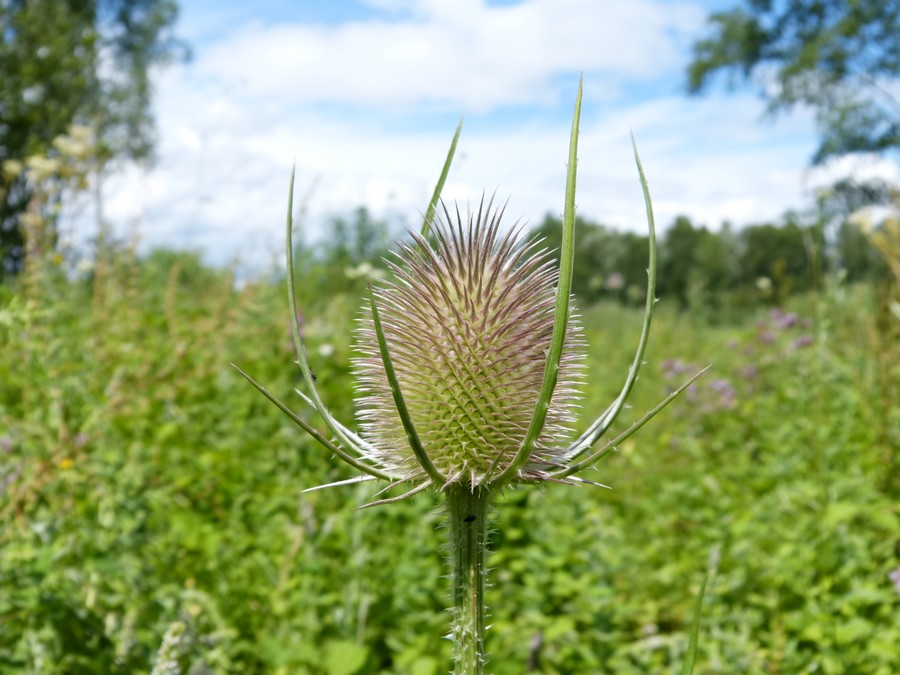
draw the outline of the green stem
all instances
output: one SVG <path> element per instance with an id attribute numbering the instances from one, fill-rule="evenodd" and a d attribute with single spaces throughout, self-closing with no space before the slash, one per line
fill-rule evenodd
<path id="1" fill-rule="evenodd" d="M 463 485 L 451 485 L 446 490 L 450 522 L 450 555 L 454 619 L 452 628 L 454 675 L 482 675 L 484 671 L 484 661 L 485 613 L 484 598 L 485 559 L 487 551 L 487 519 L 491 500 L 489 491 L 478 487 L 473 490 Z"/>

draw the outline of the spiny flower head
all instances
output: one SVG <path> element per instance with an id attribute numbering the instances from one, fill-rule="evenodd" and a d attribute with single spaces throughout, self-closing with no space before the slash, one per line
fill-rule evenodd
<path id="1" fill-rule="evenodd" d="M 320 396 L 296 322 L 292 322 L 295 347 L 307 392 L 296 391 L 320 415 L 331 436 L 326 436 L 244 373 L 247 379 L 318 442 L 362 474 L 354 478 L 311 489 L 371 480 L 388 481 L 387 489 L 404 484 L 413 486 L 406 493 L 374 502 L 369 506 L 399 500 L 430 487 L 483 493 L 524 480 L 598 484 L 577 476 L 640 428 L 701 374 L 695 375 L 635 423 L 600 448 L 594 448 L 622 411 L 643 363 L 655 299 L 656 240 L 649 191 L 635 148 L 635 158 L 646 202 L 649 231 L 648 283 L 643 325 L 635 355 L 619 396 L 575 440 L 564 446 L 577 398 L 584 346 L 579 325 L 570 308 L 574 252 L 576 158 L 581 95 L 579 87 L 570 143 L 559 271 L 538 244 L 522 241 L 520 227 L 506 231 L 500 226 L 501 212 L 483 206 L 469 218 L 433 217 L 461 128 L 456 133 L 421 231 L 389 263 L 395 277 L 369 294 L 369 305 L 355 334 L 360 356 L 355 360 L 361 435 L 335 420 Z M 293 178 L 292 174 L 286 237 L 289 304 L 294 317 L 299 316 L 293 285 Z"/>
<path id="2" fill-rule="evenodd" d="M 579 84 L 570 140 L 559 272 L 549 254 L 521 238 L 521 228 L 501 229 L 501 214 L 482 204 L 476 215 L 433 218 L 459 135 L 459 126 L 420 232 L 388 262 L 394 277 L 372 290 L 356 331 L 359 434 L 341 424 L 328 410 L 318 391 L 296 321 L 292 321 L 292 334 L 307 393 L 296 391 L 320 415 L 332 437 L 323 434 L 245 374 L 256 387 L 324 447 L 362 473 L 357 477 L 317 488 L 371 480 L 387 480 L 386 490 L 404 484 L 413 486 L 398 496 L 382 498 L 366 506 L 394 502 L 431 487 L 442 492 L 447 508 L 454 617 L 451 632 L 456 674 L 481 675 L 484 671 L 484 638 L 487 625 L 483 599 L 489 508 L 499 488 L 528 480 L 596 484 L 577 475 L 630 436 L 697 378 L 692 378 L 635 423 L 597 450 L 593 447 L 616 420 L 638 376 L 647 342 L 655 296 L 655 232 L 648 188 L 635 149 L 635 157 L 646 203 L 649 228 L 648 284 L 643 326 L 634 358 L 619 396 L 573 441 L 565 446 L 580 381 L 584 343 L 570 304 L 574 251 L 576 157 L 582 89 Z M 287 220 L 288 297 L 293 318 L 299 315 L 293 285 L 292 216 L 293 174 Z"/>
<path id="3" fill-rule="evenodd" d="M 487 484 L 512 463 L 523 444 L 538 401 L 554 327 L 555 291 L 559 276 L 551 256 L 536 243 L 523 241 L 521 228 L 501 229 L 501 213 L 483 205 L 465 218 L 444 210 L 444 219 L 433 222 L 433 244 L 416 233 L 389 264 L 395 279 L 373 291 L 382 329 L 398 384 L 423 450 L 447 484 L 461 482 L 472 487 Z M 359 398 L 357 402 L 363 437 L 373 445 L 380 465 L 411 478 L 427 477 L 412 450 L 386 372 L 371 309 L 367 306 L 355 337 L 360 357 L 355 361 Z M 558 376 L 545 423 L 527 463 L 516 477 L 521 480 L 538 480 L 564 459 L 557 455 L 572 424 L 584 349 L 579 323 L 569 319 Z"/>

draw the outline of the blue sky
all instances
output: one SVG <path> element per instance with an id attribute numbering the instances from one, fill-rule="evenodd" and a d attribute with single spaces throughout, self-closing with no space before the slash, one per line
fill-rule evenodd
<path id="1" fill-rule="evenodd" d="M 715 229 L 726 219 L 738 225 L 776 218 L 787 209 L 805 207 L 815 186 L 840 167 L 813 172 L 806 168 L 816 140 L 812 117 L 805 111 L 764 122 L 762 103 L 754 91 L 717 92 L 691 99 L 683 91 L 691 43 L 704 33 L 707 13 L 732 3 L 694 0 L 329 0 L 233 2 L 185 0 L 177 31 L 193 47 L 193 60 L 166 68 L 155 76 L 155 109 L 159 131 L 158 163 L 151 169 L 133 168 L 109 178 L 104 185 L 106 217 L 119 227 L 137 225 L 144 247 L 163 245 L 201 249 L 213 263 L 237 259 L 248 269 L 261 269 L 278 257 L 288 176 L 295 161 L 303 227 L 314 237 L 327 229 L 329 218 L 365 205 L 377 216 L 412 224 L 426 205 L 458 119 L 465 118 L 456 162 L 445 189 L 445 199 L 475 202 L 484 191 L 509 199 L 509 218 L 538 223 L 546 213 L 561 213 L 570 118 L 579 74 L 583 72 L 585 89 L 579 159 L 579 214 L 620 229 L 644 230 L 643 204 L 630 149 L 629 133 L 635 133 L 654 198 L 658 223 L 664 227 L 681 213 Z"/>

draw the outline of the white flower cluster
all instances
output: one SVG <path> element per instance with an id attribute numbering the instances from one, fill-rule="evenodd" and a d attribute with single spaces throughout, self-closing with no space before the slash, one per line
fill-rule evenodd
<path id="1" fill-rule="evenodd" d="M 150 675 L 180 675 L 181 671 L 179 660 L 182 644 L 186 628 L 185 624 L 179 620 L 171 624 L 165 634 L 161 645 L 157 654 L 156 662 Z"/>

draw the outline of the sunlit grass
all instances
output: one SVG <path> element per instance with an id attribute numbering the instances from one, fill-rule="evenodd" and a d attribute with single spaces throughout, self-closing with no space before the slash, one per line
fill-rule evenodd
<path id="1" fill-rule="evenodd" d="M 0 670 L 32 672 L 149 672 L 165 631 L 178 619 L 186 623 L 182 667 L 204 663 L 215 672 L 444 673 L 447 666 L 443 533 L 426 494 L 383 511 L 354 512 L 373 495 L 366 485 L 300 496 L 302 487 L 348 477 L 231 371 L 226 363 L 238 359 L 287 400 L 297 383 L 283 366 L 291 357 L 281 282 L 265 280 L 236 291 L 228 273 L 210 271 L 188 256 L 157 256 L 136 266 L 128 257 L 113 256 L 102 276 L 72 282 L 49 272 L 31 299 L 5 286 L 0 294 Z M 706 598 L 697 672 L 801 672 L 816 665 L 823 672 L 891 673 L 900 670 L 899 594 L 889 575 L 899 567 L 900 518 L 895 497 L 882 491 L 885 449 L 879 439 L 871 396 L 877 362 L 871 345 L 876 296 L 863 286 L 795 300 L 784 310 L 799 315 L 795 326 L 779 330 L 765 307 L 732 324 L 712 326 L 661 301 L 633 403 L 616 427 L 623 428 L 671 387 L 665 362 L 714 363 L 708 381 L 729 380 L 736 389 L 732 407 L 719 407 L 722 391 L 700 387 L 600 464 L 595 476 L 614 490 L 525 488 L 502 498 L 492 567 L 504 601 L 492 603 L 490 646 L 495 674 L 523 672 L 535 648 L 544 672 L 669 672 L 683 663 L 697 587 L 711 556 L 719 562 Z M 592 375 L 585 406 L 591 410 L 617 392 L 640 320 L 638 311 L 609 304 L 582 309 Z M 350 420 L 349 339 L 359 287 L 305 324 L 313 369 L 334 413 Z M 807 333 L 812 344 L 794 346 Z"/>

